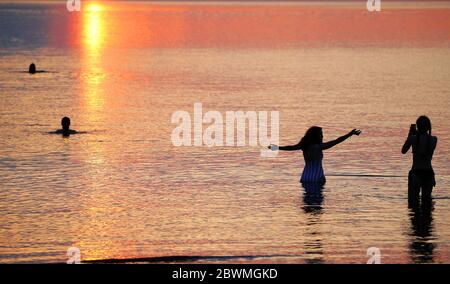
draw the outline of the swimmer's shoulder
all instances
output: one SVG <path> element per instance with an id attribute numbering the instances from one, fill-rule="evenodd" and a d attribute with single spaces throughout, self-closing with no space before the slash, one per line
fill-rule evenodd
<path id="1" fill-rule="evenodd" d="M 71 134 L 69 135 L 76 134 L 84 134 L 88 132 L 83 131 L 79 131 L 70 129 L 68 133 L 65 133 L 64 130 L 60 129 L 57 130 L 48 132 L 48 134 Z"/>

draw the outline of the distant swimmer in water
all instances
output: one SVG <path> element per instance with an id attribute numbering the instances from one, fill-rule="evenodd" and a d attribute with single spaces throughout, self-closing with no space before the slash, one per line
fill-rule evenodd
<path id="1" fill-rule="evenodd" d="M 28 67 L 28 71 L 31 75 L 32 74 L 36 73 L 36 65 L 33 64 L 35 63 L 31 63 L 29 69 Z"/>
<path id="2" fill-rule="evenodd" d="M 36 67 L 34 63 L 31 63 L 29 67 L 29 73 L 32 74 L 36 73 Z"/>
<path id="3" fill-rule="evenodd" d="M 419 201 L 420 194 L 421 192 L 422 206 L 431 205 L 431 195 L 433 187 L 436 185 L 435 176 L 431 161 L 437 145 L 437 137 L 431 135 L 431 122 L 429 118 L 425 116 L 421 116 L 417 119 L 416 124 L 411 124 L 408 136 L 402 148 L 402 154 L 406 154 L 412 146 L 413 162 L 408 178 L 408 200 L 411 206 Z"/>
<path id="4" fill-rule="evenodd" d="M 32 74 L 39 73 L 43 73 L 47 71 L 42 70 L 38 70 L 36 69 L 36 65 L 33 63 L 31 63 L 29 67 L 29 69 L 28 73 Z"/>
<path id="5" fill-rule="evenodd" d="M 323 142 L 323 133 L 321 127 L 314 126 L 309 128 L 304 136 L 297 144 L 289 146 L 283 146 L 271 145 L 267 148 L 274 150 L 290 151 L 303 150 L 303 155 L 305 162 L 305 166 L 300 181 L 303 185 L 310 183 L 325 184 L 326 181 L 322 165 L 323 155 L 323 151 L 331 148 L 341 143 L 353 135 L 360 135 L 361 131 L 357 129 L 354 129 L 347 134 L 332 141 L 327 142 Z"/>
<path id="6" fill-rule="evenodd" d="M 70 129 L 70 123 L 71 125 L 70 118 L 68 117 L 63 117 L 61 121 L 61 123 L 62 129 L 57 130 L 53 132 L 49 132 L 52 134 L 61 134 L 64 136 L 69 136 L 72 134 L 76 134 L 81 133 L 74 130 Z"/>

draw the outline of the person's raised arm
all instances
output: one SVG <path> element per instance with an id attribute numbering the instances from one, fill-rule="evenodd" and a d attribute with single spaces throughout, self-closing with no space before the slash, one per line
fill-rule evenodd
<path id="1" fill-rule="evenodd" d="M 410 135 L 406 140 L 402 148 L 402 154 L 406 154 L 409 150 L 412 145 L 413 138 L 414 137 Z"/>
<path id="2" fill-rule="evenodd" d="M 408 136 L 402 148 L 402 154 L 406 154 L 409 150 L 412 145 L 414 138 L 414 136 L 415 138 L 417 133 L 416 129 L 416 126 L 413 124 L 412 124 L 409 131 Z"/>
<path id="3" fill-rule="evenodd" d="M 326 150 L 331 148 L 341 143 L 350 137 L 354 135 L 360 135 L 361 131 L 356 129 L 353 129 L 352 131 L 345 135 L 338 138 L 334 140 L 323 143 L 322 144 L 321 148 L 323 149 L 321 150 Z"/>

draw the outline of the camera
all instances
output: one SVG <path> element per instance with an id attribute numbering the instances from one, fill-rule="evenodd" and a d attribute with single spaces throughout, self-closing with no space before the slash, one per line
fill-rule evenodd
<path id="1" fill-rule="evenodd" d="M 417 129 L 416 124 L 411 124 L 410 126 L 409 135 L 416 135 L 417 133 Z"/>

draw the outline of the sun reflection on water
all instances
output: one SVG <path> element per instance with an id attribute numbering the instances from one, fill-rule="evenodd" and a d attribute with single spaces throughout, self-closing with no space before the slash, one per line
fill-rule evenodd
<path id="1" fill-rule="evenodd" d="M 107 83 L 107 75 L 103 58 L 105 50 L 106 24 L 106 16 L 105 7 L 101 4 L 92 2 L 86 4 L 81 13 L 81 36 L 80 40 L 82 48 L 81 59 L 82 64 L 81 77 L 81 83 L 82 87 L 81 100 L 84 118 L 80 118 L 85 121 L 90 125 L 101 125 L 106 120 L 105 115 L 106 106 L 105 90 Z M 85 209 L 82 214 L 85 216 L 87 226 L 83 226 L 80 230 L 83 235 L 90 235 L 94 231 L 101 232 L 101 234 L 105 234 L 111 230 L 109 222 L 99 222 L 98 219 L 107 219 L 103 214 L 103 208 L 108 207 L 104 205 L 111 203 L 110 197 L 105 191 L 105 185 L 101 181 L 105 176 L 108 166 L 107 150 L 102 143 L 93 142 L 85 144 L 86 150 L 85 161 L 86 173 L 85 178 L 89 188 L 87 192 L 80 201 Z M 102 241 L 99 237 L 99 242 L 95 245 L 90 241 L 80 239 L 77 244 L 83 251 L 83 258 L 104 257 L 109 255 L 106 248 L 112 246 L 108 242 Z M 94 246 L 94 250 L 89 249 Z"/>
<path id="2" fill-rule="evenodd" d="M 102 66 L 102 62 L 101 58 L 103 49 L 105 34 L 105 21 L 104 8 L 101 4 L 95 3 L 89 3 L 83 12 L 82 21 L 82 44 L 84 52 L 83 55 L 83 66 L 84 68 L 82 76 L 85 100 L 84 100 L 88 113 L 98 112 L 104 106 L 104 95 L 102 89 L 105 77 L 105 72 Z"/>

